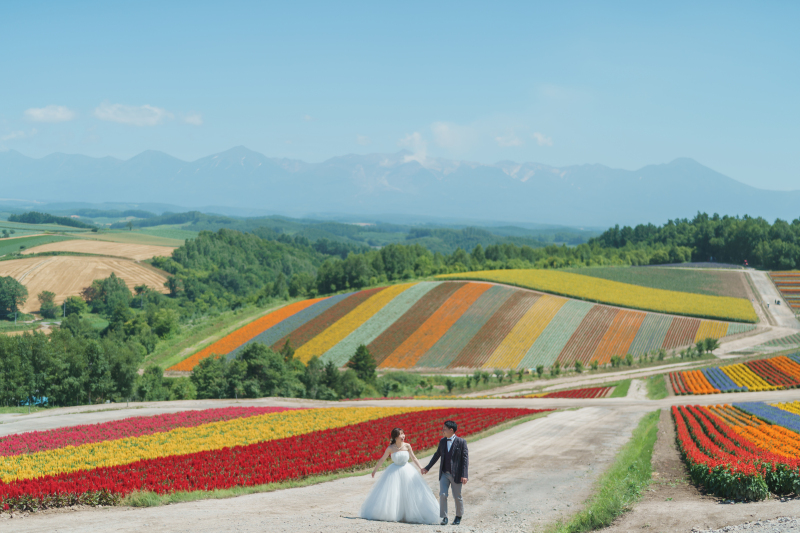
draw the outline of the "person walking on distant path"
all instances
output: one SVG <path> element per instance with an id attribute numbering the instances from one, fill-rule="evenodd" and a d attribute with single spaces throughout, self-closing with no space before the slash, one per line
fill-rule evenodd
<path id="1" fill-rule="evenodd" d="M 440 516 L 442 520 L 441 525 L 447 525 L 448 521 L 447 501 L 449 489 L 452 487 L 456 510 L 456 515 L 452 525 L 460 525 L 464 509 L 462 495 L 462 488 L 468 481 L 468 467 L 469 463 L 467 442 L 462 438 L 456 436 L 457 424 L 451 420 L 444 422 L 443 436 L 437 449 L 426 468 L 422 469 L 421 473 L 425 475 L 441 457 L 439 474 L 440 490 Z"/>

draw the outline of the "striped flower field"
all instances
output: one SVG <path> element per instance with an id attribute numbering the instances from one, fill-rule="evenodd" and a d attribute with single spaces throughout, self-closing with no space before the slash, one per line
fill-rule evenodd
<path id="1" fill-rule="evenodd" d="M 713 394 L 727 392 L 765 391 L 800 387 L 800 353 L 786 356 L 782 356 L 717 367 L 704 368 L 700 370 L 673 372 L 669 375 L 670 382 L 674 392 L 679 395 Z"/>
<path id="2" fill-rule="evenodd" d="M 26 510 L 80 504 L 117 504 L 124 495 L 139 491 L 150 491 L 162 494 L 180 491 L 201 491 L 267 484 L 361 467 L 381 457 L 392 428 L 401 426 L 409 437 L 408 441 L 419 451 L 430 448 L 438 442 L 443 421 L 451 419 L 459 423 L 459 434 L 467 436 L 512 419 L 542 411 L 525 409 L 345 407 L 318 409 L 251 408 L 225 408 L 128 419 L 100 424 L 13 435 L 0 439 L 0 509 Z M 336 450 L 321 449 L 311 443 L 337 441 Z"/>
<path id="3" fill-rule="evenodd" d="M 796 312 L 800 311 L 800 271 L 781 271 L 779 272 L 771 272 L 770 276 L 775 286 L 777 287 L 786 303 Z"/>
<path id="4" fill-rule="evenodd" d="M 800 492 L 800 432 L 800 402 L 771 405 L 759 402 L 704 407 L 700 406 L 671 407 L 676 428 L 678 444 L 693 480 L 708 491 L 720 497 L 738 500 L 763 500 L 771 494 L 782 495 Z"/>
<path id="5" fill-rule="evenodd" d="M 247 325 L 173 366 L 169 370 L 191 371 L 200 360 L 213 355 L 233 357 L 249 343 L 260 342 L 279 350 L 288 339 L 296 350 L 295 357 L 304 362 L 315 356 L 343 367 L 359 345 L 365 343 L 381 368 L 532 368 L 540 365 L 549 366 L 556 362 L 570 366 L 574 361 L 608 363 L 613 356 L 636 355 L 659 349 L 676 349 L 706 338 L 720 338 L 753 329 L 752 325 L 644 312 L 575 300 L 534 291 L 482 282 L 439 281 L 401 284 L 290 304 Z"/>

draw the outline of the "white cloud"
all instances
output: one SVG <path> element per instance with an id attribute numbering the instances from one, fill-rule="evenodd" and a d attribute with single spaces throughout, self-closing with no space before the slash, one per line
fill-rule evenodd
<path id="1" fill-rule="evenodd" d="M 427 144 L 418 131 L 413 133 L 408 135 L 399 141 L 398 140 L 398 145 L 405 148 L 407 148 L 413 153 L 404 157 L 404 162 L 416 161 L 422 165 L 425 166 L 427 162 Z"/>
<path id="2" fill-rule="evenodd" d="M 499 136 L 495 137 L 497 144 L 502 147 L 515 147 L 523 145 L 523 141 L 512 132 L 505 136 Z"/>
<path id="3" fill-rule="evenodd" d="M 310 115 L 306 114 L 301 118 L 305 121 L 312 121 L 313 119 Z"/>
<path id="4" fill-rule="evenodd" d="M 166 119 L 172 119 L 173 115 L 165 109 L 149 105 L 136 106 L 132 106 L 121 104 L 113 104 L 103 103 L 95 109 L 94 114 L 98 119 L 136 126 L 154 126 L 159 124 Z"/>
<path id="5" fill-rule="evenodd" d="M 187 115 L 184 119 L 184 122 L 188 124 L 196 126 L 200 126 L 204 123 L 201 115 L 197 113 Z"/>
<path id="6" fill-rule="evenodd" d="M 41 122 L 49 122 L 53 123 L 69 121 L 75 118 L 76 114 L 65 106 L 49 105 L 42 108 L 33 108 L 27 109 L 24 113 L 25 117 L 32 121 Z"/>
<path id="7" fill-rule="evenodd" d="M 10 133 L 3 136 L 0 136 L 0 141 L 5 141 L 17 139 L 24 138 L 27 136 L 24 131 L 15 131 Z"/>
<path id="8" fill-rule="evenodd" d="M 478 133 L 476 128 L 472 126 L 464 126 L 452 123 L 444 122 L 434 122 L 431 126 L 435 141 L 438 146 L 451 150 L 460 151 L 468 149 L 476 143 L 478 138 Z"/>
<path id="9" fill-rule="evenodd" d="M 362 146 L 366 146 L 370 144 L 371 142 L 370 138 L 366 136 L 360 135 L 356 135 L 356 143 Z"/>
<path id="10" fill-rule="evenodd" d="M 548 137 L 543 134 L 539 132 L 534 132 L 532 136 L 536 141 L 539 146 L 553 146 L 552 138 Z"/>

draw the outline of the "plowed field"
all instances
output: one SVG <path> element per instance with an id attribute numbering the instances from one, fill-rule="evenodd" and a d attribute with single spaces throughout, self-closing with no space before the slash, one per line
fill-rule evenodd
<path id="1" fill-rule="evenodd" d="M 67 240 L 64 241 L 46 244 L 27 249 L 24 254 L 50 252 L 71 252 L 124 257 L 136 260 L 145 260 L 157 256 L 170 257 L 174 248 L 162 246 L 122 243 L 102 241 L 78 240 Z"/>
<path id="2" fill-rule="evenodd" d="M 166 281 L 165 277 L 153 270 L 129 260 L 121 259 L 83 256 L 57 256 L 20 259 L 0 262 L 0 276 L 11 276 L 26 286 L 29 294 L 28 300 L 22 310 L 28 312 L 38 310 L 39 304 L 36 295 L 45 290 L 56 293 L 55 303 L 62 303 L 67 297 L 77 295 L 94 280 L 108 277 L 112 272 L 124 280 L 131 290 L 136 285 L 144 284 L 157 291 L 167 292 L 163 285 Z"/>

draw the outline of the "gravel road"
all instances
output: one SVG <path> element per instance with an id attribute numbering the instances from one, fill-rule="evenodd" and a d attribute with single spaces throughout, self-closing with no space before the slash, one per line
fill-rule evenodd
<path id="1" fill-rule="evenodd" d="M 748 522 L 743 524 L 732 526 L 727 526 L 719 529 L 711 530 L 692 529 L 692 533 L 716 533 L 745 531 L 755 533 L 777 533 L 800 532 L 800 521 L 795 517 L 783 517 L 772 520 L 763 520 Z"/>

